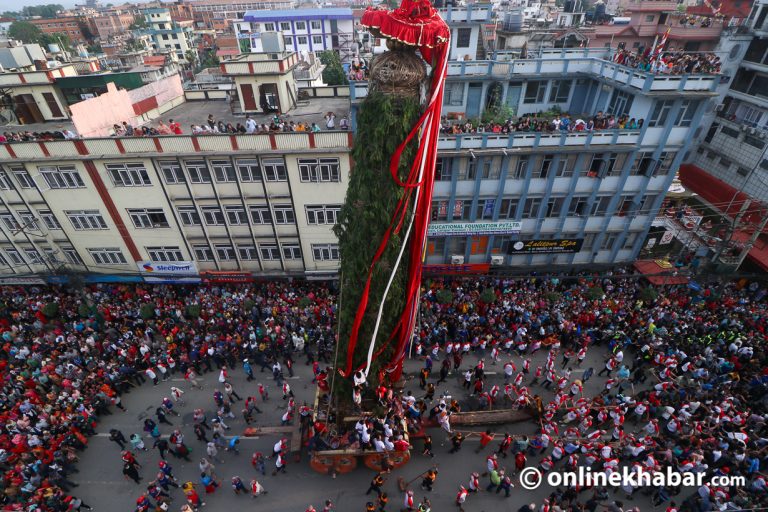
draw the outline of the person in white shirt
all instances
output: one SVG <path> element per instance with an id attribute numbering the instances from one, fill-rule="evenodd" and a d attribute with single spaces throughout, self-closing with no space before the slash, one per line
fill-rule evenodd
<path id="1" fill-rule="evenodd" d="M 256 132 L 257 126 L 256 122 L 249 116 L 248 117 L 247 115 L 245 124 L 246 132 L 250 134 L 251 134 Z"/>

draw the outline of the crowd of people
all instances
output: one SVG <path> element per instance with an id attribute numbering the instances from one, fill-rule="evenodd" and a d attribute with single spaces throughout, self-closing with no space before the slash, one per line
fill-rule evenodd
<path id="1" fill-rule="evenodd" d="M 742 283 L 719 284 L 696 293 L 684 285 L 645 292 L 639 281 L 618 275 L 608 279 L 563 282 L 557 279 L 450 283 L 448 300 L 438 284 L 424 295 L 421 311 L 422 325 L 414 352 L 426 361 L 419 377 L 426 396 L 408 398 L 410 415 L 435 417 L 451 443 L 450 454 L 460 451 L 467 434 L 449 425 L 454 400 L 438 399 L 440 405 L 433 409 L 435 390 L 453 373 L 464 382 L 465 394 L 457 407 L 533 409 L 541 426 L 536 436 L 470 432 L 480 438 L 477 452 L 485 451 L 486 464 L 469 473 L 459 487 L 455 502 L 461 509 L 476 491 L 492 491 L 509 496 L 513 476 L 530 466 L 542 473 L 587 467 L 610 475 L 626 465 L 631 471 L 701 473 L 707 477 L 701 487 L 623 485 L 613 497 L 604 487 L 557 487 L 543 503 L 522 506 L 519 511 L 640 511 L 624 503 L 646 493 L 654 506 L 664 505 L 667 511 L 755 510 L 768 506 L 768 489 L 764 472 L 766 464 L 767 375 L 764 351 L 768 314 L 767 289 Z M 743 477 L 743 485 L 719 486 L 708 483 L 713 476 Z M 604 362 L 598 369 L 584 365 L 590 351 L 597 351 Z M 487 365 L 496 365 L 498 376 L 486 375 Z M 423 453 L 432 454 L 432 442 L 428 437 Z M 492 292 L 494 299 L 480 298 Z M 489 480 L 480 484 L 481 473 Z"/>
<path id="2" fill-rule="evenodd" d="M 350 123 L 348 118 L 345 114 L 338 121 L 335 112 L 327 112 L 323 117 L 323 129 L 315 122 L 289 120 L 286 116 L 274 115 L 269 123 L 258 123 L 250 115 L 246 115 L 244 121 L 235 123 L 218 120 L 211 113 L 204 123 L 190 125 L 187 133 L 195 135 L 222 134 L 259 134 L 281 132 L 311 132 L 316 133 L 324 130 L 350 130 Z M 169 135 L 181 135 L 185 133 L 184 129 L 179 122 L 169 118 L 167 123 L 163 120 L 159 120 L 156 125 L 150 124 L 143 126 L 133 126 L 126 121 L 113 124 L 111 131 L 111 137 L 143 137 Z M 78 134 L 67 128 L 60 127 L 56 130 L 43 132 L 23 131 L 6 131 L 0 134 L 0 144 L 18 142 L 67 140 L 81 138 Z"/>
<path id="3" fill-rule="evenodd" d="M 458 123 L 453 123 L 444 116 L 441 121 L 441 133 L 451 135 L 458 135 L 470 133 L 485 133 L 506 134 L 518 132 L 560 133 L 579 132 L 587 132 L 607 130 L 636 130 L 641 129 L 644 123 L 644 119 L 637 120 L 626 115 L 616 116 L 599 111 L 595 116 L 588 117 L 586 120 L 578 116 L 572 116 L 567 113 L 550 115 L 540 114 L 525 114 L 515 119 L 509 119 L 503 122 L 474 123 L 470 120 Z"/>
<path id="4" fill-rule="evenodd" d="M 423 361 L 416 376 L 421 392 L 413 393 L 409 383 L 402 393 L 356 373 L 350 382 L 356 408 L 367 413 L 355 424 L 332 435 L 306 405 L 297 406 L 286 374 L 292 375 L 295 359 L 307 359 L 321 393 L 327 393 L 333 355 L 336 295 L 324 285 L 298 282 L 199 287 L 99 284 L 75 292 L 57 288 L 4 287 L 0 291 L 0 371 L 3 377 L 0 443 L 3 510 L 49 510 L 59 512 L 86 508 L 73 481 L 79 451 L 85 449 L 103 417 L 124 406 L 120 398 L 139 385 L 165 385 L 173 374 L 184 378 L 132 434 L 113 429 L 109 439 L 118 445 L 124 476 L 140 486 L 137 511 L 168 510 L 172 492 L 183 492 L 184 512 L 196 511 L 222 482 L 215 471 L 222 453 L 241 449 L 228 424 L 239 416 L 249 425 L 269 394 L 261 381 L 252 391 L 234 389 L 231 372 L 242 372 L 251 383 L 256 369 L 266 370 L 281 392 L 282 424 L 300 421 L 311 451 L 345 446 L 389 453 L 411 449 L 412 457 L 436 455 L 428 425 L 437 424 L 445 437 L 445 458 L 461 451 L 467 437 L 478 437 L 477 453 L 483 453 L 483 467 L 468 467 L 466 482 L 446 481 L 434 466 L 420 477 L 421 489 L 428 494 L 436 484 L 457 490 L 455 502 L 461 510 L 479 492 L 511 497 L 517 473 L 534 466 L 542 473 L 585 466 L 609 474 L 624 466 L 654 472 L 670 467 L 675 471 L 744 477 L 745 486 L 655 487 L 622 486 L 617 497 L 604 488 L 558 487 L 542 503 L 526 505 L 520 511 L 640 510 L 623 504 L 642 493 L 671 512 L 756 509 L 768 505 L 766 411 L 765 331 L 768 326 L 767 288 L 738 282 L 714 284 L 697 292 L 685 286 L 663 286 L 651 291 L 637 279 L 618 273 L 601 277 L 431 281 L 423 294 L 419 328 L 413 340 L 412 356 Z M 505 408 L 531 411 L 538 426 L 536 436 L 510 435 L 506 426 L 475 433 L 451 425 L 451 417 L 459 411 Z M 232 491 L 261 497 L 268 463 L 274 476 L 286 471 L 288 439 L 277 440 L 271 454 L 253 453 L 254 475 L 231 475 Z M 216 380 L 210 407 L 193 411 L 195 442 L 169 421 L 184 404 L 184 394 L 200 387 L 199 377 L 210 372 Z M 183 482 L 174 475 L 172 457 L 187 460 L 192 442 L 202 445 L 199 480 Z M 376 492 L 376 500 L 366 503 L 366 510 L 385 510 L 390 498 L 382 488 L 389 469 L 385 458 L 367 493 Z M 403 510 L 430 510 L 429 498 L 417 502 L 413 488 L 403 487 Z M 158 466 L 147 470 L 137 463 L 136 451 L 158 449 Z"/>
<path id="5" fill-rule="evenodd" d="M 618 49 L 612 60 L 616 63 L 643 71 L 658 74 L 669 74 L 673 75 L 690 74 L 720 74 L 721 60 L 715 53 L 706 52 L 689 53 L 672 49 L 664 51 L 657 55 L 653 55 L 653 48 L 641 48 L 634 52 L 626 49 Z"/>

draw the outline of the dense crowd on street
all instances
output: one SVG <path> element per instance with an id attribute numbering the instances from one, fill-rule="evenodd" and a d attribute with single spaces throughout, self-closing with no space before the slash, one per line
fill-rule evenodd
<path id="1" fill-rule="evenodd" d="M 579 116 L 566 113 L 550 115 L 542 114 L 526 114 L 514 119 L 509 119 L 504 122 L 492 122 L 475 124 L 470 120 L 458 123 L 451 122 L 447 117 L 443 117 L 441 124 L 442 134 L 455 135 L 478 133 L 506 134 L 520 132 L 556 133 L 587 132 L 607 130 L 634 130 L 641 129 L 644 123 L 644 119 L 637 120 L 626 115 L 616 116 L 601 111 L 594 115 L 585 119 Z"/>
<path id="2" fill-rule="evenodd" d="M 652 48 L 642 50 L 634 52 L 625 49 L 617 51 L 614 56 L 614 62 L 646 72 L 657 74 L 669 74 L 673 75 L 692 74 L 720 74 L 721 63 L 720 58 L 715 54 L 710 52 L 694 53 L 672 50 L 662 52 L 655 57 L 652 53 Z"/>
<path id="3" fill-rule="evenodd" d="M 269 393 L 260 381 L 252 390 L 234 389 L 230 376 L 241 371 L 249 383 L 265 369 L 282 395 L 282 424 L 300 423 L 311 451 L 331 447 L 358 447 L 389 453 L 411 449 L 412 457 L 450 456 L 462 450 L 467 437 L 478 437 L 475 452 L 485 454 L 483 467 L 468 468 L 466 482 L 443 481 L 436 467 L 422 474 L 421 490 L 428 494 L 435 485 L 455 490 L 458 508 L 470 505 L 476 492 L 493 493 L 502 501 L 518 485 L 514 476 L 528 466 L 545 472 L 584 466 L 610 473 L 623 466 L 655 471 L 670 467 L 678 471 L 745 477 L 745 486 L 622 488 L 617 496 L 602 488 L 558 488 L 544 501 L 519 509 L 544 512 L 608 509 L 613 512 L 640 510 L 624 504 L 641 492 L 670 512 L 753 509 L 768 506 L 765 464 L 768 372 L 764 347 L 768 317 L 766 288 L 735 283 L 714 284 L 696 292 L 686 286 L 660 287 L 652 295 L 639 280 L 617 274 L 593 278 L 430 281 L 423 294 L 420 325 L 411 349 L 421 368 L 401 393 L 357 373 L 351 378 L 353 401 L 358 410 L 376 410 L 334 437 L 312 418 L 313 410 L 296 404 L 288 379 L 297 360 L 310 365 L 321 394 L 328 392 L 334 344 L 335 293 L 323 285 L 298 282 L 198 287 L 102 284 L 88 286 L 79 293 L 58 288 L 3 287 L 0 291 L 0 371 L 3 377 L 0 443 L 3 510 L 67 511 L 90 507 L 77 497 L 77 458 L 106 416 L 124 408 L 121 398 L 138 386 L 161 385 L 172 390 L 134 432 L 109 432 L 126 481 L 137 482 L 137 511 L 166 510 L 171 506 L 194 512 L 221 486 L 220 453 L 241 449 L 230 424 L 250 425 Z M 450 425 L 454 412 L 499 407 L 531 411 L 539 428 L 537 436 L 511 435 L 501 431 L 469 432 Z M 274 476 L 286 471 L 288 439 L 278 439 L 271 453 L 253 453 L 253 474 L 228 476 L 233 492 L 256 497 L 268 492 L 267 464 Z M 388 468 L 372 480 L 366 509 L 430 510 L 428 496 L 420 501 L 411 487 L 395 497 L 382 491 Z M 194 441 L 169 421 L 184 405 L 184 394 L 200 388 L 202 375 L 209 374 L 211 406 L 193 411 Z M 183 482 L 174 475 L 174 460 L 189 460 L 190 446 L 200 445 L 199 480 Z M 136 459 L 137 451 L 158 450 L 158 466 L 143 469 Z M 439 449 L 423 428 L 430 423 L 441 429 L 435 440 L 448 445 Z M 599 353 L 602 367 L 587 365 L 589 351 Z M 451 382 L 461 382 L 462 393 L 448 396 Z M 171 387 L 170 376 L 184 377 L 184 383 Z M 597 394 L 584 390 L 599 383 Z"/>

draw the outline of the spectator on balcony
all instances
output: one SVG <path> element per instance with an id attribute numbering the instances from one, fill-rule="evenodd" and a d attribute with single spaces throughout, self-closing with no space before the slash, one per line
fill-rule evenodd
<path id="1" fill-rule="evenodd" d="M 164 123 L 165 122 L 161 120 L 158 126 L 157 131 L 159 135 L 169 135 L 173 134 L 173 133 L 169 126 Z"/>
<path id="2" fill-rule="evenodd" d="M 169 126 L 172 132 L 177 135 L 181 135 L 183 132 L 181 126 L 179 122 L 175 122 L 172 118 L 169 121 Z"/>
<path id="3" fill-rule="evenodd" d="M 252 134 L 256 132 L 257 126 L 256 122 L 249 116 L 251 115 L 247 115 L 245 125 L 246 133 Z"/>
<path id="4" fill-rule="evenodd" d="M 348 130 L 349 128 L 349 123 L 346 116 L 343 116 L 340 121 L 339 126 L 340 129 L 343 130 Z"/>

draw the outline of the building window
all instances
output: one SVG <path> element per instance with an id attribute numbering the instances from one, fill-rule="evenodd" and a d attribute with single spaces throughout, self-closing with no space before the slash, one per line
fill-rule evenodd
<path id="1" fill-rule="evenodd" d="M 267 158 L 262 160 L 264 175 L 267 181 L 287 181 L 287 173 L 283 158 Z"/>
<path id="2" fill-rule="evenodd" d="M 335 261 L 339 260 L 339 251 L 338 244 L 312 244 L 313 259 L 316 261 Z"/>
<path id="3" fill-rule="evenodd" d="M 269 22 L 264 24 L 264 30 L 267 31 L 275 31 L 275 27 L 274 23 L 269 23 Z"/>
<path id="4" fill-rule="evenodd" d="M 656 172 L 653 174 L 656 176 L 668 175 L 672 169 L 672 165 L 677 154 L 676 152 L 662 152 L 660 155 L 659 161 Z"/>
<path id="5" fill-rule="evenodd" d="M 529 104 L 540 103 L 544 102 L 547 85 L 547 81 L 527 81 L 524 99 L 524 103 Z"/>
<path id="6" fill-rule="evenodd" d="M 297 31 L 299 30 L 303 31 L 306 30 L 306 23 L 303 21 L 296 21 L 295 24 L 295 28 Z"/>
<path id="7" fill-rule="evenodd" d="M 43 221 L 47 228 L 50 229 L 58 230 L 62 229 L 60 224 L 53 213 L 50 211 L 39 211 L 38 214 Z"/>
<path id="8" fill-rule="evenodd" d="M 183 255 L 179 247 L 159 246 L 161 247 L 146 247 L 146 249 L 151 261 L 160 262 L 174 262 L 183 261 Z"/>
<path id="9" fill-rule="evenodd" d="M 483 160 L 482 171 L 482 179 L 487 179 L 494 180 L 499 179 L 500 175 L 500 164 L 499 159 L 495 157 L 487 157 Z"/>
<path id="10" fill-rule="evenodd" d="M 472 29 L 470 28 L 458 28 L 457 31 L 456 44 L 456 48 L 469 48 L 470 46 L 471 37 Z"/>
<path id="11" fill-rule="evenodd" d="M 311 21 L 311 25 L 310 25 L 312 30 L 321 30 L 322 28 L 322 23 L 321 21 L 313 20 L 315 21 Z"/>
<path id="12" fill-rule="evenodd" d="M 628 114 L 633 103 L 634 96 L 626 92 L 618 90 L 614 90 L 608 109 L 609 113 L 617 117 Z"/>
<path id="13" fill-rule="evenodd" d="M 625 239 L 623 245 L 622 244 L 622 249 L 629 249 L 633 248 L 636 241 L 638 237 L 638 233 L 636 232 L 630 232 Z"/>
<path id="14" fill-rule="evenodd" d="M 237 179 L 235 171 L 229 160 L 211 160 L 211 167 L 213 168 L 215 180 L 218 182 L 235 182 Z"/>
<path id="15" fill-rule="evenodd" d="M 750 171 L 747 169 L 743 167 L 738 167 L 737 170 L 737 174 L 743 177 L 747 177 L 749 175 Z"/>
<path id="16" fill-rule="evenodd" d="M 561 212 L 564 201 L 563 197 L 550 198 L 547 204 L 546 217 L 559 217 Z"/>
<path id="17" fill-rule="evenodd" d="M 39 167 L 40 174 L 42 175 L 51 189 L 84 188 L 85 184 L 74 166 L 59 166 L 55 167 Z"/>
<path id="18" fill-rule="evenodd" d="M 202 216 L 206 225 L 224 225 L 225 223 L 224 216 L 221 210 L 218 206 L 205 206 L 201 208 Z"/>
<path id="19" fill-rule="evenodd" d="M 646 15 L 645 20 L 646 22 L 650 23 L 654 21 L 655 20 L 655 16 L 653 15 Z"/>
<path id="20" fill-rule="evenodd" d="M 167 184 L 181 184 L 186 183 L 186 179 L 182 170 L 181 166 L 176 162 L 160 162 L 160 168 L 163 173 L 165 180 Z"/>
<path id="21" fill-rule="evenodd" d="M 464 97 L 464 82 L 447 82 L 446 85 L 444 105 L 455 106 L 459 106 L 463 105 Z"/>
<path id="22" fill-rule="evenodd" d="M 649 126 L 653 127 L 665 125 L 666 122 L 674 102 L 673 100 L 657 100 L 649 121 Z"/>
<path id="23" fill-rule="evenodd" d="M 551 169 L 554 157 L 553 155 L 543 155 L 541 161 L 541 165 L 533 175 L 532 178 L 547 178 Z"/>
<path id="24" fill-rule="evenodd" d="M 20 217 L 23 229 L 27 229 L 38 230 L 39 228 L 37 223 L 37 219 L 32 212 L 28 211 L 17 212 Z"/>
<path id="25" fill-rule="evenodd" d="M 107 164 L 105 165 L 115 186 L 122 187 L 147 186 L 151 186 L 151 182 L 146 168 L 140 163 L 126 163 L 122 164 Z"/>
<path id="26" fill-rule="evenodd" d="M 12 168 L 11 171 L 14 175 L 19 184 L 22 189 L 28 189 L 35 188 L 35 183 L 29 173 L 23 168 Z"/>
<path id="27" fill-rule="evenodd" d="M 11 213 L 4 213 L 0 215 L 0 219 L 7 228 L 12 231 L 17 231 L 21 229 L 21 226 L 15 218 Z"/>
<path id="28" fill-rule="evenodd" d="M 574 196 L 571 200 L 568 211 L 568 216 L 580 216 L 584 215 L 587 207 L 588 201 L 588 197 L 580 196 Z"/>
<path id="29" fill-rule="evenodd" d="M 129 209 L 127 210 L 133 223 L 136 228 L 167 228 L 169 225 L 165 214 L 162 208 L 151 208 L 149 209 Z"/>
<path id="30" fill-rule="evenodd" d="M 503 199 L 500 206 L 499 217 L 501 219 L 512 219 L 516 218 L 516 212 L 518 205 L 518 200 L 514 199 Z"/>
<path id="31" fill-rule="evenodd" d="M 210 172 L 204 160 L 195 160 L 193 161 L 185 161 L 184 163 L 190 178 L 190 183 L 211 183 L 211 177 Z"/>
<path id="32" fill-rule="evenodd" d="M 765 143 L 759 138 L 752 135 L 745 135 L 744 139 L 744 143 L 761 150 L 765 147 Z"/>
<path id="33" fill-rule="evenodd" d="M 431 221 L 442 221 L 447 220 L 448 212 L 447 201 L 441 201 L 437 202 L 433 201 L 431 205 Z"/>
<path id="34" fill-rule="evenodd" d="M 287 260 L 298 260 L 302 258 L 301 248 L 299 244 L 282 244 L 283 257 Z"/>
<path id="35" fill-rule="evenodd" d="M 104 219 L 98 210 L 78 210 L 76 211 L 66 211 L 64 212 L 76 230 L 95 230 L 108 229 L 108 228 Z"/>
<path id="36" fill-rule="evenodd" d="M 675 121 L 675 126 L 687 127 L 691 126 L 692 121 L 696 111 L 699 104 L 699 100 L 689 100 L 691 99 L 683 101 L 679 112 Z"/>
<path id="37" fill-rule="evenodd" d="M 522 218 L 537 218 L 540 207 L 542 202 L 542 198 L 527 198 L 524 204 L 524 208 L 522 214 Z"/>
<path id="38" fill-rule="evenodd" d="M 216 244 L 215 247 L 217 257 L 221 261 L 228 261 L 235 260 L 235 252 L 233 246 L 230 244 Z"/>
<path id="39" fill-rule="evenodd" d="M 513 176 L 514 179 L 524 179 L 526 176 L 528 167 L 529 157 L 527 156 L 522 156 L 518 158 L 518 159 L 515 165 Z"/>
<path id="40" fill-rule="evenodd" d="M 283 31 L 290 31 L 291 29 L 290 23 L 288 22 L 280 22 L 280 30 Z"/>
<path id="41" fill-rule="evenodd" d="M 259 163 L 257 159 L 242 159 L 236 161 L 237 167 L 240 177 L 240 181 L 245 182 L 254 182 L 263 180 Z"/>
<path id="42" fill-rule="evenodd" d="M 23 265 L 25 262 L 20 253 L 16 249 L 10 248 L 5 248 L 4 250 L 6 255 L 8 259 L 12 265 Z"/>
<path id="43" fill-rule="evenodd" d="M 486 199 L 479 199 L 477 203 L 476 214 L 476 220 L 488 220 L 493 218 L 496 201 L 496 198 L 490 198 Z"/>
<path id="44" fill-rule="evenodd" d="M 602 241 L 600 249 L 603 250 L 611 250 L 613 247 L 618 237 L 618 233 L 607 233 L 604 237 Z"/>
<path id="45" fill-rule="evenodd" d="M 285 46 L 292 46 L 293 44 L 293 40 L 292 38 L 288 36 L 284 36 L 284 42 Z"/>
<path id="46" fill-rule="evenodd" d="M 200 244 L 198 245 L 193 245 L 192 247 L 195 258 L 198 261 L 214 261 L 213 253 L 209 245 L 205 244 Z"/>
<path id="47" fill-rule="evenodd" d="M 317 36 L 312 36 L 312 40 L 314 45 L 318 45 L 322 44 L 323 40 L 322 41 L 322 36 L 316 35 Z"/>
<path id="48" fill-rule="evenodd" d="M 252 244 L 245 244 L 239 245 L 237 247 L 239 258 L 242 260 L 257 260 L 258 258 L 256 248 L 256 246 Z"/>
<path id="49" fill-rule="evenodd" d="M 67 262 L 74 265 L 83 265 L 84 263 L 82 259 L 78 253 L 74 248 L 70 247 L 61 247 L 62 251 L 65 257 Z"/>
<path id="50" fill-rule="evenodd" d="M 290 204 L 278 204 L 273 206 L 275 224 L 295 224 L 295 217 L 293 209 Z"/>
<path id="51" fill-rule="evenodd" d="M 721 133 L 727 136 L 738 139 L 740 132 L 737 130 L 727 126 L 723 126 L 720 131 L 721 131 Z"/>
<path id="52" fill-rule="evenodd" d="M 302 45 L 306 45 L 308 40 L 307 37 L 308 36 L 298 36 L 298 44 Z"/>
<path id="53" fill-rule="evenodd" d="M 436 181 L 451 181 L 451 163 L 450 159 L 442 157 L 438 157 L 436 161 Z"/>
<path id="54" fill-rule="evenodd" d="M 341 205 L 307 205 L 306 207 L 307 223 L 311 225 L 316 225 L 329 224 L 334 225 L 336 224 Z"/>
<path id="55" fill-rule="evenodd" d="M 249 208 L 251 216 L 251 220 L 254 225 L 268 224 L 272 224 L 272 216 L 268 205 L 251 205 Z"/>
<path id="56" fill-rule="evenodd" d="M 471 216 L 472 199 L 456 199 L 454 202 L 452 220 L 470 220 Z"/>
<path id="57" fill-rule="evenodd" d="M 228 221 L 230 225 L 243 225 L 248 224 L 248 219 L 244 207 L 240 206 L 225 206 L 225 210 Z"/>
<path id="58" fill-rule="evenodd" d="M 11 187 L 10 184 L 8 176 L 4 170 L 0 170 L 0 190 L 10 190 Z"/>
<path id="59" fill-rule="evenodd" d="M 565 103 L 568 101 L 570 93 L 572 81 L 570 80 L 555 80 L 552 82 L 552 86 L 550 90 L 549 101 L 551 103 Z"/>
<path id="60" fill-rule="evenodd" d="M 184 226 L 197 226 L 201 225 L 201 220 L 198 210 L 193 206 L 181 206 L 177 208 L 178 215 L 181 221 Z"/>
<path id="61" fill-rule="evenodd" d="M 592 206 L 591 213 L 592 216 L 602 216 L 606 214 L 609 205 L 611 200 L 611 196 L 603 196 L 596 198 Z"/>
<path id="62" fill-rule="evenodd" d="M 643 153 L 638 153 L 635 160 L 630 174 L 635 175 L 648 176 L 646 177 L 652 176 L 653 172 L 655 171 L 656 163 L 652 156 L 652 152 L 641 152 Z"/>
<path id="63" fill-rule="evenodd" d="M 259 244 L 260 253 L 262 260 L 269 261 L 274 261 L 280 259 L 280 253 L 277 244 L 266 243 Z"/>
<path id="64" fill-rule="evenodd" d="M 592 249 L 595 240 L 596 234 L 597 233 L 586 233 L 583 240 L 582 247 L 582 251 L 586 251 Z"/>
<path id="65" fill-rule="evenodd" d="M 119 248 L 89 248 L 87 250 L 96 264 L 103 265 L 125 265 L 127 262 L 125 257 Z"/>
<path id="66" fill-rule="evenodd" d="M 321 158 L 319 159 L 298 159 L 298 163 L 300 174 L 300 178 L 302 182 L 340 182 L 340 164 L 338 158 Z"/>

